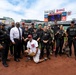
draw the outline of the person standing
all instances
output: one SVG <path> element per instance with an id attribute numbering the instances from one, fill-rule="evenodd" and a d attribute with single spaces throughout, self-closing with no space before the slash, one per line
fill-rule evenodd
<path id="1" fill-rule="evenodd" d="M 31 35 L 34 31 L 34 23 L 31 23 L 31 27 L 27 30 L 30 32 Z"/>
<path id="2" fill-rule="evenodd" d="M 54 33 L 54 44 L 55 42 L 54 48 L 55 46 L 54 50 L 55 52 L 56 48 L 56 42 L 57 38 L 56 34 L 59 29 L 60 29 L 58 24 L 57 23 L 56 19 L 54 22 L 55 24 L 52 29 L 53 29 Z"/>
<path id="3" fill-rule="evenodd" d="M 5 28 L 5 24 L 2 24 L 1 31 L 0 29 L 1 33 L 1 36 L 0 34 L 1 38 L 0 41 L 1 39 L 1 45 L 3 46 L 2 53 L 2 63 L 4 67 L 8 67 L 7 61 L 11 61 L 10 60 L 6 58 L 8 58 L 9 46 L 10 42 L 10 38 L 8 32 Z"/>
<path id="4" fill-rule="evenodd" d="M 62 48 L 64 43 L 65 31 L 63 30 L 63 26 L 61 24 L 60 28 L 55 35 L 57 37 L 56 40 L 56 47 L 55 56 L 57 57 L 59 51 L 59 53 L 60 57 L 62 54 Z"/>
<path id="5" fill-rule="evenodd" d="M 14 61 L 19 62 L 21 60 L 19 60 L 21 57 L 21 53 L 20 55 L 21 51 L 21 47 L 22 35 L 22 29 L 20 28 L 20 24 L 21 23 L 17 22 L 15 27 L 12 28 L 10 32 L 10 39 L 14 45 Z"/>
<path id="6" fill-rule="evenodd" d="M 14 51 L 14 46 L 11 41 L 10 39 L 10 53 L 13 57 Z M 8 28 L 9 34 L 10 36 L 10 31 L 15 25 L 14 21 L 13 23 L 12 21 L 11 25 L 12 26 Z"/>
<path id="7" fill-rule="evenodd" d="M 71 20 L 71 24 L 69 28 L 68 26 L 66 33 L 67 31 L 68 43 L 70 49 L 69 53 L 69 57 L 73 56 L 72 55 L 72 51 L 71 46 L 72 48 L 72 44 L 73 42 L 74 49 L 75 61 L 76 59 L 76 27 L 73 20 L 72 22 Z"/>
<path id="8" fill-rule="evenodd" d="M 2 36 L 1 25 L 2 23 L 0 21 L 0 46 L 1 44 Z M 2 48 L 1 47 L 0 52 L 0 62 L 1 60 L 2 50 L 1 52 Z"/>
<path id="9" fill-rule="evenodd" d="M 38 35 L 38 39 L 37 40 L 41 49 L 42 46 L 42 40 L 41 40 L 43 32 L 42 25 L 43 24 L 38 24 L 37 35 Z"/>
<path id="10" fill-rule="evenodd" d="M 22 31 L 22 35 L 24 33 L 25 29 L 25 22 L 22 22 L 21 27 Z M 21 52 L 24 56 L 24 41 L 22 37 L 22 47 L 21 45 L 22 49 L 21 47 Z"/>
<path id="11" fill-rule="evenodd" d="M 37 28 L 34 28 L 34 32 L 32 34 L 34 40 L 38 41 L 38 39 Z"/>
<path id="12" fill-rule="evenodd" d="M 21 27 L 23 33 L 25 29 L 25 23 L 23 21 L 21 25 L 23 25 Z"/>
<path id="13" fill-rule="evenodd" d="M 23 33 L 23 38 L 25 50 L 27 50 L 27 48 L 28 36 L 30 33 L 28 30 L 28 26 L 25 26 L 25 29 Z"/>
<path id="14" fill-rule="evenodd" d="M 44 54 L 44 48 L 46 48 L 46 50 L 47 58 L 50 59 L 50 49 L 49 51 L 50 46 L 49 42 L 51 41 L 51 37 L 49 32 L 48 31 L 46 26 L 44 26 L 44 31 L 43 32 L 42 39 L 41 37 L 42 43 L 41 54 L 41 58 L 43 58 Z"/>
<path id="15" fill-rule="evenodd" d="M 54 32 L 52 28 L 51 29 L 51 25 L 48 25 L 48 29 L 47 27 L 49 34 L 50 32 L 50 35 L 52 39 L 52 41 L 50 41 L 50 53 L 52 56 L 54 45 Z"/>

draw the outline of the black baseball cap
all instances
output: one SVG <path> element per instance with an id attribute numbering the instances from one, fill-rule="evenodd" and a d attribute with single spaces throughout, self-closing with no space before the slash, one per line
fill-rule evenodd
<path id="1" fill-rule="evenodd" d="M 31 25 L 34 25 L 34 23 L 31 23 Z"/>
<path id="2" fill-rule="evenodd" d="M 72 21 L 70 22 L 73 24 L 76 22 Z"/>
<path id="3" fill-rule="evenodd" d="M 6 26 L 4 23 L 0 22 L 0 26 Z"/>

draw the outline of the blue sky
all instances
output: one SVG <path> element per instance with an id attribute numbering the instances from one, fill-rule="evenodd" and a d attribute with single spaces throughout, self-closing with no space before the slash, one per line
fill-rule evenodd
<path id="1" fill-rule="evenodd" d="M 72 15 L 68 16 L 67 19 L 68 20 L 72 20 L 70 19 L 75 18 L 76 14 L 74 14 L 76 11 L 75 6 L 76 8 L 76 0 L 0 0 L 0 17 L 6 16 L 7 17 L 11 17 L 16 21 L 20 21 L 22 19 L 33 19 L 44 20 L 44 11 L 47 10 L 51 10 L 56 9 L 54 10 L 58 9 L 65 8 L 66 11 L 72 11 Z"/>
<path id="2" fill-rule="evenodd" d="M 37 0 L 7 0 L 8 2 L 11 3 L 12 5 L 17 6 L 18 4 L 23 3 L 24 8 L 26 6 L 26 8 L 30 8 L 32 3 L 35 3 Z M 25 3 L 25 5 L 24 4 Z M 23 2 L 24 2 L 24 3 Z"/>

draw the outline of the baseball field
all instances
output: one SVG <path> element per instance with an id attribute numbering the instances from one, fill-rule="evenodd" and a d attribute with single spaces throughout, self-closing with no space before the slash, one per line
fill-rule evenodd
<path id="1" fill-rule="evenodd" d="M 58 56 L 57 58 L 53 55 L 52 54 L 51 59 L 41 63 L 37 64 L 36 65 L 33 61 L 25 62 L 26 57 L 22 57 L 24 58 L 19 61 L 21 62 L 16 62 L 12 59 L 14 58 L 9 55 L 9 59 L 12 61 L 8 62 L 7 62 L 9 66 L 10 67 L 5 68 L 0 61 L 0 75 L 76 75 L 76 60 L 74 58 L 74 52 L 71 58 L 70 56 L 70 58 L 65 55 L 61 56 L 62 57 Z"/>

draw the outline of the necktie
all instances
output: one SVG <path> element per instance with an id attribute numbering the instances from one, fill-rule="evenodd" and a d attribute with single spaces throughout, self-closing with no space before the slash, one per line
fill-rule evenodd
<path id="1" fill-rule="evenodd" d="M 20 29 L 18 27 L 19 34 L 19 38 L 21 41 L 21 36 Z"/>

